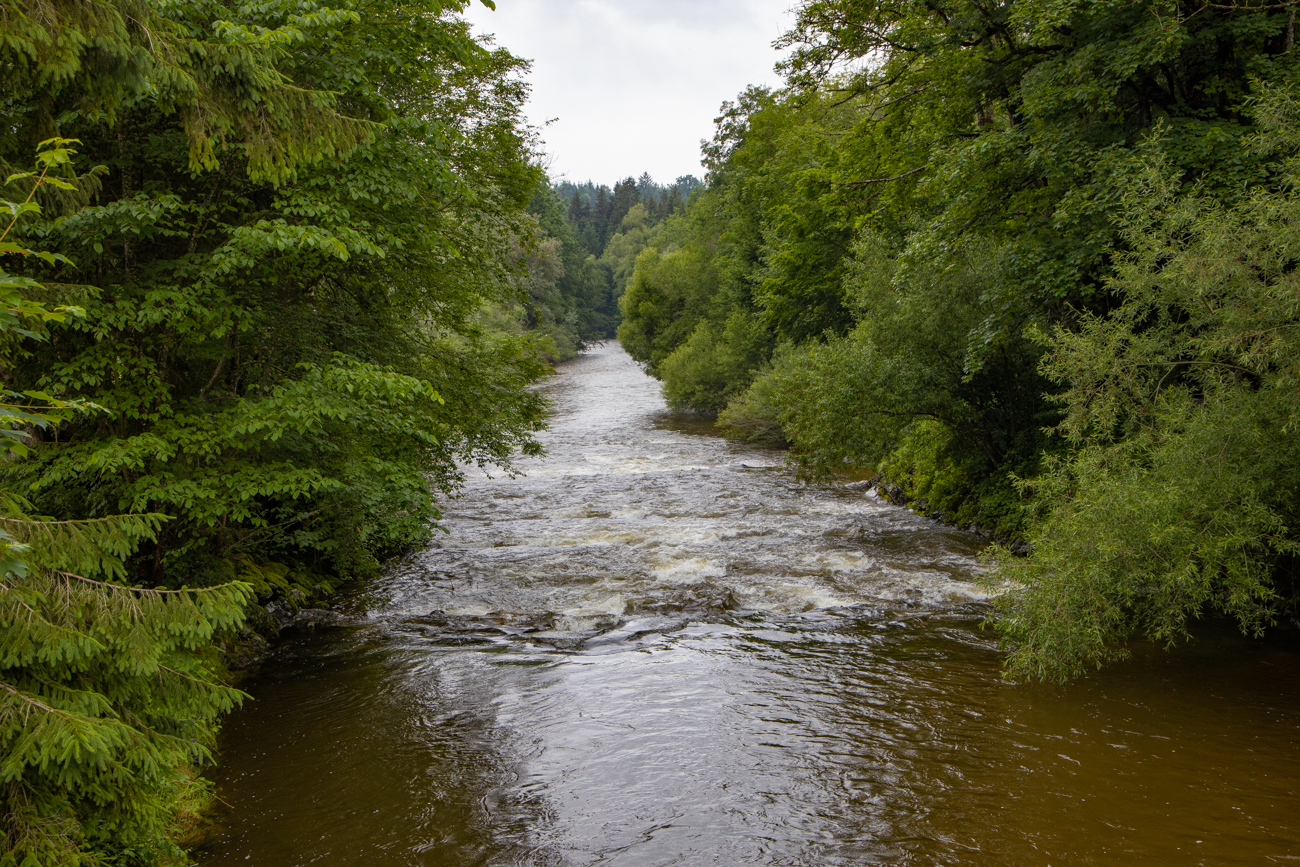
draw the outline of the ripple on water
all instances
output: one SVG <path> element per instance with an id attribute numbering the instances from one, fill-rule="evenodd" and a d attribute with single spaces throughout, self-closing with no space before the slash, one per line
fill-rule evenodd
<path id="1" fill-rule="evenodd" d="M 1297 786 L 1300 775 L 1300 655 L 1283 636 L 1254 644 L 1212 627 L 1176 656 L 1138 645 L 1134 661 L 1064 688 L 1012 686 L 999 679 L 1000 652 L 984 629 L 976 540 L 846 488 L 801 486 L 772 453 L 740 448 L 710 436 L 707 422 L 667 416 L 657 387 L 613 344 L 571 362 L 546 388 L 557 404 L 545 458 L 524 460 L 522 478 L 476 478 L 447 510 L 448 536 L 401 562 L 345 605 L 336 625 L 292 632 L 251 690 L 256 698 L 225 726 L 219 783 L 223 828 L 202 854 L 206 865 L 791 865 L 1258 864 L 1300 856 Z"/>

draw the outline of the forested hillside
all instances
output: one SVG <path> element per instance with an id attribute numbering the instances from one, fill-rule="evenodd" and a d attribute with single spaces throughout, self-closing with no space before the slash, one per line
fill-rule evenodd
<path id="1" fill-rule="evenodd" d="M 554 186 L 556 194 L 568 204 L 568 219 L 577 237 L 592 255 L 601 255 L 613 236 L 619 232 L 622 223 L 632 208 L 639 204 L 645 206 L 647 223 L 657 223 L 684 207 L 689 200 L 691 193 L 703 186 L 702 182 L 692 175 L 678 177 L 672 185 L 660 185 L 646 172 L 637 179 L 628 177 L 612 188 L 588 182 L 579 185 L 564 180 Z"/>
<path id="2" fill-rule="evenodd" d="M 529 210 L 539 221 L 537 244 L 521 254 L 528 266 L 528 297 L 497 317 L 498 327 L 533 333 L 550 339 L 545 355 L 554 362 L 571 358 L 587 343 L 612 338 L 621 319 L 618 302 L 627 285 L 635 260 L 666 218 L 684 208 L 692 192 L 703 185 L 694 176 L 680 176 L 672 186 L 659 185 L 646 173 L 639 180 L 628 177 L 611 188 L 588 181 L 580 185 L 567 181 L 538 188 Z"/>
<path id="3" fill-rule="evenodd" d="M 1031 557 L 1006 560 L 1001 574 L 1014 580 L 996 620 L 1014 648 L 1013 673 L 1061 679 L 1123 654 L 1122 641 L 1136 635 L 1172 643 L 1202 614 L 1222 611 L 1253 632 L 1293 609 L 1300 461 L 1296 277 L 1295 158 L 1300 149 L 1294 11 L 1286 7 L 1153 2 L 1117 5 L 1020 1 L 998 5 L 817 0 L 800 6 L 782 91 L 750 89 L 725 107 L 705 156 L 708 186 L 639 253 L 622 304 L 622 344 L 657 376 L 674 406 L 715 414 L 735 438 L 789 445 L 806 475 L 822 478 L 840 470 L 878 471 L 937 515 L 1030 542 Z"/>
<path id="4" fill-rule="evenodd" d="M 509 467 L 512 454 L 536 452 L 545 403 L 525 387 L 548 369 L 535 336 L 494 327 L 490 312 L 526 298 L 529 258 L 546 254 L 548 210 L 529 211 L 546 182 L 521 117 L 523 61 L 471 39 L 457 1 L 228 4 L 12 1 L 0 13 L 0 156 L 7 212 L 0 240 L 5 405 L 0 570 L 0 864 L 155 864 L 182 857 L 174 844 L 178 806 L 202 798 L 194 770 L 207 757 L 218 716 L 240 697 L 214 680 L 213 638 L 238 626 L 249 598 L 303 600 L 374 568 L 381 558 L 427 538 L 438 515 L 434 496 L 456 489 L 465 462 Z"/>

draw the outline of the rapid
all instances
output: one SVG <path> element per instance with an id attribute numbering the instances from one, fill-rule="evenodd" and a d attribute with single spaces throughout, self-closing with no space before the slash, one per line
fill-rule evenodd
<path id="1" fill-rule="evenodd" d="M 464 495 L 446 504 L 445 533 L 345 599 L 326 622 L 289 630 L 221 735 L 216 834 L 198 853 L 203 865 L 555 865 L 1072 865 L 1300 863 L 1300 644 L 1288 632 L 1251 642 L 1212 624 L 1174 654 L 1137 644 L 1133 660 L 1061 688 L 1003 682 L 995 637 L 982 627 L 988 591 L 979 585 L 978 539 L 875 499 L 860 487 L 800 484 L 776 453 L 736 446 L 668 413 L 658 386 L 613 342 L 568 362 L 544 387 L 555 404 L 544 457 L 523 459 L 518 477 L 472 471 Z"/>

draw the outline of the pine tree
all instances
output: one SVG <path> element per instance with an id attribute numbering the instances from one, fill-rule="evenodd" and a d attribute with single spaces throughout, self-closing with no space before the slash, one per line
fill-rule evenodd
<path id="1" fill-rule="evenodd" d="M 239 624 L 250 587 L 235 583 L 199 590 L 149 590 L 125 586 L 125 560 L 142 541 L 153 540 L 166 517 L 158 514 L 127 515 L 84 521 L 57 521 L 28 515 L 21 501 L 5 494 L 0 497 L 0 867 L 94 864 L 92 852 L 129 854 L 135 862 L 156 862 L 160 856 L 180 854 L 169 834 L 176 794 L 193 783 L 189 768 L 207 759 L 217 717 L 238 703 L 241 693 L 216 683 L 202 656 L 216 630 Z M 25 296 L 47 291 L 40 283 L 0 270 L 0 367 L 7 375 L 26 342 L 46 340 L 46 327 L 85 313 L 68 305 L 50 307 Z M 42 144 L 35 171 L 15 173 L 9 183 L 27 183 L 30 191 L 22 202 L 2 201 L 13 217 L 0 235 L 0 255 L 42 258 L 50 263 L 68 260 L 6 240 L 22 217 L 42 214 L 37 195 L 45 187 L 72 194 L 79 189 L 70 169 L 73 142 L 56 138 Z M 72 414 L 96 411 L 94 404 L 65 401 L 34 391 L 14 392 L 5 387 L 0 403 L 0 459 L 15 461 L 27 455 L 33 430 L 51 427 Z"/>
<path id="2" fill-rule="evenodd" d="M 216 630 L 238 625 L 250 590 L 246 584 L 230 584 L 199 590 L 168 591 L 136 589 L 117 583 L 125 575 L 123 561 L 142 540 L 154 539 L 163 515 L 122 516 L 96 521 L 60 522 L 24 516 L 17 502 L 6 501 L 0 525 L 0 757 L 0 865 L 77 865 L 94 863 L 91 851 L 130 853 L 135 861 L 156 861 L 159 856 L 179 854 L 170 836 L 174 800 L 193 781 L 188 768 L 207 761 L 217 718 L 237 704 L 243 694 L 216 683 L 202 656 Z"/>
<path id="3" fill-rule="evenodd" d="M 640 198 L 635 178 L 629 177 L 615 185 L 609 209 L 609 216 L 604 226 L 604 233 L 602 239 L 602 248 L 619 229 L 624 219 L 633 206 L 637 204 Z"/>
<path id="4" fill-rule="evenodd" d="M 351 152 L 375 133 L 375 124 L 337 112 L 332 93 L 301 87 L 278 69 L 287 46 L 300 45 L 311 30 L 339 26 L 358 19 L 356 11 L 316 7 L 309 15 L 280 9 L 272 12 L 280 26 L 260 27 L 227 20 L 229 14 L 219 6 L 204 7 L 198 4 L 157 4 L 134 0 L 82 3 L 71 0 L 5 0 L 0 6 L 0 69 L 5 70 L 5 100 L 0 103 L 0 169 L 4 169 L 3 144 L 18 138 L 24 151 L 77 120 L 114 124 L 143 98 L 178 116 L 188 144 L 191 168 L 213 170 L 227 144 L 240 142 L 252 177 L 279 183 L 292 178 L 299 167 Z"/>
<path id="5" fill-rule="evenodd" d="M 597 191 L 596 199 L 593 208 L 594 241 L 590 248 L 593 255 L 600 255 L 613 231 L 610 227 L 611 221 L 611 203 L 608 188 L 602 185 Z"/>

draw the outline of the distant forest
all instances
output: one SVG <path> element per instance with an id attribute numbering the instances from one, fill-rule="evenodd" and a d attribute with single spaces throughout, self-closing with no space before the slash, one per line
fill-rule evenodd
<path id="1" fill-rule="evenodd" d="M 655 182 L 649 173 L 643 173 L 638 179 L 626 178 L 611 189 L 605 185 L 597 185 L 589 180 L 579 185 L 565 180 L 554 185 L 554 191 L 569 205 L 568 220 L 580 240 L 592 255 L 600 255 L 630 209 L 638 202 L 645 205 L 649 219 L 656 223 L 684 207 L 693 191 L 704 187 L 704 183 L 693 175 L 679 176 L 672 185 L 662 185 Z"/>
<path id="2" fill-rule="evenodd" d="M 703 189 L 704 183 L 693 175 L 679 176 L 672 185 L 660 185 L 646 172 L 638 179 L 630 176 L 612 186 L 564 181 L 540 185 L 528 210 L 537 219 L 536 236 L 517 253 L 524 264 L 526 291 L 518 305 L 489 312 L 490 325 L 499 329 L 530 332 L 542 338 L 542 351 L 552 362 L 567 359 L 588 343 L 613 337 L 621 319 L 619 301 L 630 279 L 637 255 L 647 247 L 667 218 L 686 209 L 693 192 Z"/>

